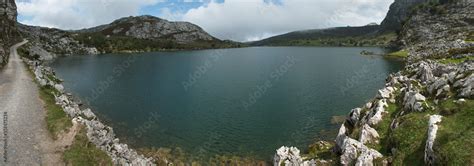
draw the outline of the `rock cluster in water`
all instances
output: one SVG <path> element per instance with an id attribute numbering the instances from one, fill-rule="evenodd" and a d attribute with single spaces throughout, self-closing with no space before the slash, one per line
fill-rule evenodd
<path id="1" fill-rule="evenodd" d="M 86 134 L 89 140 L 100 149 L 106 152 L 111 158 L 115 165 L 140 165 L 144 166 L 153 165 L 153 159 L 144 157 L 143 155 L 139 155 L 136 151 L 128 147 L 128 145 L 120 142 L 118 138 L 116 137 L 112 128 L 102 123 L 90 109 L 81 109 L 78 104 L 73 99 L 71 95 L 66 93 L 62 84 L 50 79 L 55 76 L 53 70 L 49 67 L 42 66 L 39 61 L 34 61 L 24 58 L 23 61 L 27 63 L 30 69 L 34 72 L 35 78 L 41 86 L 49 86 L 55 88 L 59 93 L 55 95 L 56 104 L 60 106 L 66 113 L 72 119 L 73 123 L 78 123 L 84 125 L 87 130 Z"/>

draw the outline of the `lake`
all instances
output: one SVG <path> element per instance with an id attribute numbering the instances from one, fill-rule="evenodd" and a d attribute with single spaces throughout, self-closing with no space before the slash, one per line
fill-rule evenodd
<path id="1" fill-rule="evenodd" d="M 125 54 L 112 54 L 93 56 L 73 56 L 60 58 L 51 64 L 59 77 L 63 79 L 66 90 L 78 97 L 85 103 L 107 124 L 113 127 L 119 138 L 135 148 L 154 147 L 179 148 L 193 157 L 205 158 L 219 154 L 225 155 L 249 156 L 262 160 L 271 160 L 277 148 L 283 145 L 295 146 L 303 150 L 311 143 L 318 139 L 333 139 L 341 122 L 331 123 L 332 116 L 346 115 L 351 109 L 362 105 L 376 94 L 377 89 L 382 88 L 388 75 L 401 69 L 403 65 L 400 61 L 392 60 L 377 56 L 361 56 L 360 51 L 384 52 L 382 48 L 322 47 L 255 47 L 248 48 Z"/>

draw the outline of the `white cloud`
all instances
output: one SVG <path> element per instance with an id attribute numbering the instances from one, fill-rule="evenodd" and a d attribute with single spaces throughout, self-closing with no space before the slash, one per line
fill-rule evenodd
<path id="1" fill-rule="evenodd" d="M 108 23 L 118 18 L 138 14 L 141 7 L 156 4 L 159 0 L 34 0 L 24 1 L 26 0 L 17 1 L 18 11 L 24 19 L 20 20 L 21 22 L 26 24 L 60 28 L 67 29 L 76 29 L 95 26 L 102 24 Z"/>
<path id="2" fill-rule="evenodd" d="M 214 0 L 178 0 L 175 5 L 190 2 L 205 2 L 202 6 L 194 9 L 166 7 L 155 8 L 159 16 L 170 20 L 187 21 L 198 25 L 217 38 L 243 41 L 256 40 L 291 31 L 339 26 L 359 26 L 374 22 L 380 23 L 385 16 L 389 6 L 394 0 L 226 0 L 220 4 Z M 162 2 L 176 2 L 168 0 L 17 0 L 18 9 L 21 16 L 20 22 L 27 24 L 68 29 L 76 29 L 95 26 L 102 24 L 109 23 L 118 18 L 143 13 L 140 9 Z"/>
<path id="3" fill-rule="evenodd" d="M 338 26 L 359 26 L 368 24 L 372 22 L 380 23 L 384 18 L 389 7 L 393 0 L 282 0 L 278 3 L 272 3 L 272 1 L 256 0 L 227 0 L 223 3 L 218 3 L 214 1 L 205 6 L 190 10 L 182 16 L 182 19 L 199 25 L 216 37 L 224 39 L 230 39 L 240 41 L 246 41 L 259 39 L 291 31 L 308 29 L 323 28 Z"/>

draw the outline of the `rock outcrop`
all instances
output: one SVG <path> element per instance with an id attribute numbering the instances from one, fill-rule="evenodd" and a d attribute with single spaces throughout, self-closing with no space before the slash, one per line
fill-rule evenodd
<path id="1" fill-rule="evenodd" d="M 7 63 L 9 54 L 9 47 L 15 42 L 18 35 L 16 31 L 16 27 L 15 25 L 17 18 L 17 14 L 15 1 L 13 0 L 1 0 L 0 3 L 0 58 L 0 67 Z"/>
<path id="2" fill-rule="evenodd" d="M 74 35 L 69 32 L 57 29 L 52 28 L 48 28 L 18 24 L 18 29 L 21 34 L 27 39 L 28 39 L 30 44 L 28 44 L 30 53 L 36 54 L 43 60 L 52 59 L 58 56 L 77 55 L 92 55 L 99 54 L 98 50 L 93 47 L 88 47 L 82 44 L 74 38 Z"/>
<path id="3" fill-rule="evenodd" d="M 415 6 L 426 2 L 430 0 L 395 0 L 395 2 L 391 4 L 390 8 L 384 20 L 382 21 L 381 26 L 383 30 L 387 31 L 392 30 L 397 31 L 401 29 L 402 28 L 402 24 L 408 17 L 414 6 Z"/>

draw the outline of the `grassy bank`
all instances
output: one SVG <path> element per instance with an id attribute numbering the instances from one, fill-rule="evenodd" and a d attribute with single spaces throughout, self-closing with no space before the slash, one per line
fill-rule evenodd
<path id="1" fill-rule="evenodd" d="M 81 129 L 75 136 L 72 145 L 68 147 L 64 152 L 62 157 L 64 161 L 69 165 L 87 166 L 92 165 L 112 165 L 111 159 L 106 153 L 99 149 L 88 140 L 85 129 L 81 127 Z M 39 95 L 40 98 L 43 102 L 46 113 L 45 122 L 46 120 L 47 129 L 52 138 L 56 141 L 61 133 L 69 131 L 73 125 L 71 120 L 60 106 L 56 104 L 54 95 L 60 94 L 57 90 L 50 86 L 41 86 L 35 79 L 34 82 L 38 85 Z M 22 50 L 17 52 L 23 57 L 30 58 L 24 48 Z M 55 76 L 51 75 L 47 75 L 46 77 L 51 80 L 56 81 L 60 81 Z M 34 78 L 34 73 L 27 67 L 28 73 L 29 71 L 31 77 Z"/>
<path id="2" fill-rule="evenodd" d="M 106 153 L 99 149 L 93 144 L 89 141 L 87 137 L 85 128 L 81 126 L 81 128 L 75 137 L 73 143 L 64 153 L 63 158 L 67 165 L 89 166 L 96 165 L 104 166 L 107 165 L 113 165 L 110 157 Z"/>

